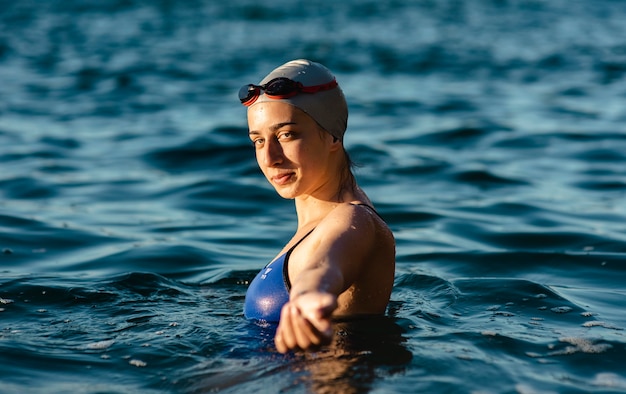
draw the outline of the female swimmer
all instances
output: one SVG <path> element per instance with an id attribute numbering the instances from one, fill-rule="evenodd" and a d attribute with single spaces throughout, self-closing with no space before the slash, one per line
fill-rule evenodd
<path id="1" fill-rule="evenodd" d="M 343 145 L 343 138 L 347 127 L 348 109 L 344 96 L 333 74 L 321 64 L 305 60 L 295 60 L 276 68 L 257 85 L 244 85 L 239 94 L 242 104 L 246 106 L 250 138 L 254 146 L 259 167 L 269 182 L 283 198 L 294 200 L 297 216 L 297 231 L 274 260 L 261 270 L 251 283 L 246 294 L 244 313 L 247 318 L 279 323 L 275 335 L 275 346 L 280 353 L 300 349 L 305 350 L 331 342 L 333 319 L 384 314 L 392 291 L 395 266 L 395 242 L 391 231 L 375 210 L 371 201 L 358 185 L 352 172 L 350 159 Z"/>

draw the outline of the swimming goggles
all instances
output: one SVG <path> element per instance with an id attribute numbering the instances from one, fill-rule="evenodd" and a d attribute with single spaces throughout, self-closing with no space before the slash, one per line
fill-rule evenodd
<path id="1" fill-rule="evenodd" d="M 282 99 L 292 97 L 300 93 L 306 93 L 310 94 L 333 89 L 338 85 L 335 79 L 330 82 L 324 84 L 312 86 L 305 86 L 301 83 L 284 77 L 280 77 L 271 80 L 264 85 L 256 85 L 252 84 L 244 85 L 239 92 L 239 99 L 244 106 L 251 106 L 258 98 L 263 90 L 269 98 L 276 99 Z"/>

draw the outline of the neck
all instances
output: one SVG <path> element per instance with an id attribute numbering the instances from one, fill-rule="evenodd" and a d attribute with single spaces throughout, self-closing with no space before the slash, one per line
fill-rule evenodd
<path id="1" fill-rule="evenodd" d="M 295 199 L 295 205 L 298 222 L 298 230 L 308 230 L 317 225 L 329 212 L 342 203 L 362 203 L 371 204 L 370 200 L 357 185 L 355 188 L 351 187 L 347 190 L 344 190 L 329 198 L 318 198 L 311 195 L 300 196 Z"/>
<path id="2" fill-rule="evenodd" d="M 369 201 L 367 197 L 355 183 L 355 179 L 351 171 L 349 157 L 342 145 L 340 150 L 335 150 L 331 156 L 329 168 L 332 169 L 327 175 L 328 182 L 321 185 L 315 190 L 299 196 L 295 198 L 295 204 L 298 221 L 298 230 L 310 228 L 315 226 L 333 209 L 338 205 L 342 203 L 357 201 Z M 333 175 L 338 173 L 341 174 L 339 176 Z"/>
<path id="3" fill-rule="evenodd" d="M 339 204 L 337 201 L 319 199 L 311 196 L 300 196 L 295 199 L 295 205 L 298 223 L 298 229 L 308 230 L 310 228 L 314 227 L 333 209 Z"/>

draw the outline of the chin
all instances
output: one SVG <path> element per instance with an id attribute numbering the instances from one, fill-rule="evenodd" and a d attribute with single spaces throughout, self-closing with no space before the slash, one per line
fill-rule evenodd
<path id="1" fill-rule="evenodd" d="M 297 197 L 298 193 L 296 193 L 293 189 L 289 188 L 285 188 L 275 187 L 275 190 L 279 196 L 285 199 L 294 199 Z"/>
<path id="2" fill-rule="evenodd" d="M 292 193 L 284 192 L 278 192 L 277 190 L 278 195 L 284 199 L 287 199 L 292 200 L 296 198 L 296 195 Z"/>

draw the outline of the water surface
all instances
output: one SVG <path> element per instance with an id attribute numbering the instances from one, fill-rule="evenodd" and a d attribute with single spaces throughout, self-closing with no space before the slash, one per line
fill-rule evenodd
<path id="1" fill-rule="evenodd" d="M 88 1 L 0 2 L 0 327 L 0 392 L 337 392 L 512 392 L 626 392 L 626 318 L 622 308 L 626 300 L 626 111 L 626 12 L 621 1 L 468 1 L 308 2 L 232 0 L 226 4 L 210 1 Z M 335 344 L 318 352 L 283 356 L 272 350 L 272 327 L 258 326 L 243 319 L 242 306 L 247 285 L 259 269 L 272 258 L 296 229 L 293 203 L 280 199 L 261 176 L 246 134 L 245 110 L 235 98 L 240 85 L 257 81 L 279 64 L 300 56 L 318 61 L 335 71 L 351 106 L 346 145 L 359 166 L 357 177 L 397 237 L 397 270 L 394 290 L 386 318 L 338 326 Z"/>

